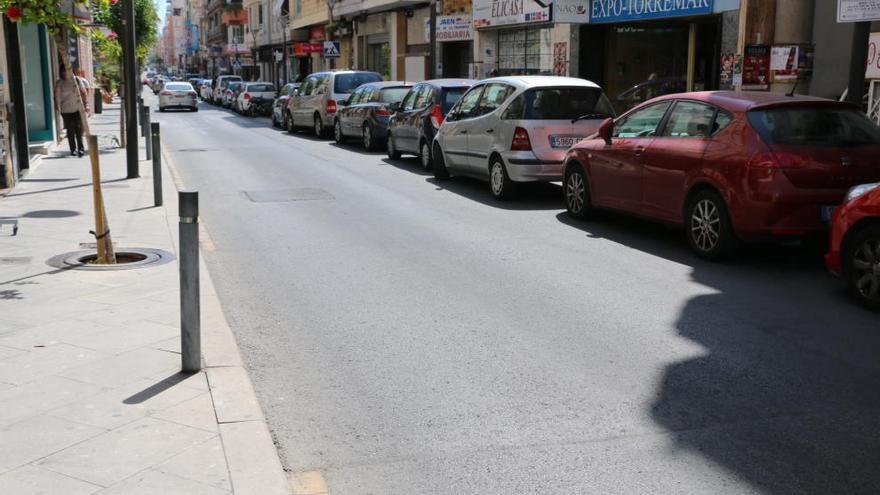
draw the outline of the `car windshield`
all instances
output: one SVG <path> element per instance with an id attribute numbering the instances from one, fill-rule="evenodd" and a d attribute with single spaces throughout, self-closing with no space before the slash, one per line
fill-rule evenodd
<path id="1" fill-rule="evenodd" d="M 451 108 L 455 105 L 462 96 L 470 87 L 456 87 L 452 88 L 443 88 L 443 96 L 441 104 L 443 114 L 448 113 Z"/>
<path id="2" fill-rule="evenodd" d="M 382 79 L 380 75 L 376 73 L 363 72 L 359 73 L 349 73 L 337 74 L 335 77 L 333 93 L 344 93 L 348 94 L 352 93 L 355 89 L 363 84 L 381 81 Z"/>
<path id="3" fill-rule="evenodd" d="M 385 103 L 393 103 L 402 101 L 405 96 L 408 92 L 410 88 L 406 87 L 394 87 L 390 88 L 386 88 L 381 90 L 379 96 L 379 101 Z"/>
<path id="4" fill-rule="evenodd" d="M 165 86 L 166 89 L 172 91 L 186 91 L 193 90 L 193 87 L 189 84 L 174 83 L 170 83 Z"/>
<path id="5" fill-rule="evenodd" d="M 269 83 L 264 83 L 260 84 L 251 84 L 247 86 L 247 92 L 275 92 L 274 85 Z"/>
<path id="6" fill-rule="evenodd" d="M 529 90 L 524 93 L 524 120 L 572 120 L 580 117 L 599 118 L 614 117 L 615 113 L 611 104 L 600 88 L 584 87 L 548 87 Z"/>
<path id="7" fill-rule="evenodd" d="M 750 111 L 747 115 L 749 122 L 767 144 L 825 147 L 847 147 L 880 145 L 880 129 L 861 112 L 854 109 L 828 106 L 810 107 L 799 106 Z"/>

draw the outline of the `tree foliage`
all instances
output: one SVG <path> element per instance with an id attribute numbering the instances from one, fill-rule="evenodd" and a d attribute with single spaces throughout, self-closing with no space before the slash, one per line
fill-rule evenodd
<path id="1" fill-rule="evenodd" d="M 133 0 L 135 12 L 135 43 L 138 60 L 144 60 L 153 44 L 156 42 L 158 34 L 158 24 L 159 20 L 153 0 Z M 124 28 L 123 21 L 122 2 L 118 0 L 111 0 L 100 5 L 94 12 L 95 21 L 106 26 L 114 36 L 107 37 L 109 41 L 113 41 L 121 47 Z"/>

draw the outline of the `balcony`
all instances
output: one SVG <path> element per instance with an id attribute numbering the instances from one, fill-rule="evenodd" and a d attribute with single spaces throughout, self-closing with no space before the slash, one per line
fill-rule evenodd
<path id="1" fill-rule="evenodd" d="M 248 21 L 248 15 L 247 10 L 241 9 L 234 10 L 230 9 L 225 11 L 224 11 L 221 17 L 221 22 L 226 25 L 245 25 Z"/>

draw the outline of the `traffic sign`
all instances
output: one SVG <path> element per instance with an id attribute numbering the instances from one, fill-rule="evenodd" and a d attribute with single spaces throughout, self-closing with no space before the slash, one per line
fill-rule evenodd
<path id="1" fill-rule="evenodd" d="M 337 41 L 325 41 L 323 45 L 323 54 L 324 58 L 340 58 L 340 43 Z"/>

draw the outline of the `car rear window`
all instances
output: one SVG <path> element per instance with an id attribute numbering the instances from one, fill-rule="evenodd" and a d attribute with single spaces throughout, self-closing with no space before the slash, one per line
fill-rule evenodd
<path id="1" fill-rule="evenodd" d="M 344 93 L 348 94 L 352 93 L 355 89 L 363 84 L 381 81 L 382 77 L 376 73 L 371 73 L 366 72 L 362 73 L 352 73 L 336 74 L 334 82 L 334 93 Z"/>
<path id="2" fill-rule="evenodd" d="M 522 120 L 570 120 L 590 114 L 593 118 L 614 117 L 615 115 L 612 105 L 600 88 L 580 87 L 550 87 L 527 90 L 522 96 L 523 112 Z"/>
<path id="3" fill-rule="evenodd" d="M 443 89 L 441 101 L 441 107 L 443 114 L 446 114 L 458 101 L 469 88 L 470 87 L 447 87 Z"/>
<path id="4" fill-rule="evenodd" d="M 273 84 L 251 84 L 247 86 L 247 92 L 274 92 L 275 90 Z"/>
<path id="5" fill-rule="evenodd" d="M 408 92 L 410 88 L 406 87 L 395 87 L 391 88 L 385 88 L 380 91 L 379 97 L 379 101 L 385 103 L 393 103 L 402 101 L 405 96 Z"/>
<path id="6" fill-rule="evenodd" d="M 165 86 L 166 90 L 175 91 L 186 91 L 193 90 L 193 87 L 189 84 L 179 84 L 170 83 Z"/>
<path id="7" fill-rule="evenodd" d="M 819 147 L 848 147 L 874 145 L 880 145 L 880 129 L 868 119 L 866 115 L 854 109 L 828 106 L 808 107 L 783 107 L 751 111 L 746 114 L 751 125 L 767 144 L 810 146 Z"/>

